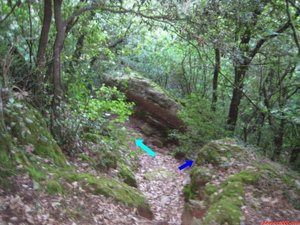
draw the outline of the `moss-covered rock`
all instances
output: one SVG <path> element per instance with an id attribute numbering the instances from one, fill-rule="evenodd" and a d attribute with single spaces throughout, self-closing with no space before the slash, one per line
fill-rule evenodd
<path id="1" fill-rule="evenodd" d="M 235 181 L 237 182 L 230 182 L 224 186 L 223 191 L 219 193 L 219 194 L 212 198 L 212 203 L 203 219 L 203 225 L 218 224 L 224 224 L 226 223 L 230 225 L 239 225 L 241 220 L 241 216 L 242 216 L 240 207 L 243 205 L 244 188 L 241 182 Z"/>
<path id="2" fill-rule="evenodd" d="M 259 171 L 253 170 L 243 170 L 238 173 L 231 176 L 226 180 L 227 184 L 229 182 L 241 182 L 247 184 L 256 184 L 260 177 L 260 175 Z"/>
<path id="3" fill-rule="evenodd" d="M 230 143 L 227 139 L 223 141 L 222 140 L 216 141 L 215 141 L 209 143 L 199 150 L 196 161 L 196 164 L 200 165 L 207 164 L 212 164 L 216 166 L 220 165 L 222 163 L 227 161 L 234 155 L 238 155 L 238 153 L 242 152 L 243 149 L 238 145 L 233 142 L 233 139 Z"/>
<path id="4" fill-rule="evenodd" d="M 258 182 L 259 176 L 259 172 L 252 170 L 244 170 L 240 172 L 231 176 L 225 181 L 221 185 L 220 192 L 217 192 L 217 188 L 211 184 L 207 184 L 205 188 L 206 199 L 210 202 L 210 206 L 203 220 L 203 225 L 216 224 L 222 224 L 227 223 L 230 225 L 239 225 L 242 217 L 241 209 L 240 209 L 243 204 L 244 200 L 244 184 L 254 184 Z"/>
<path id="5" fill-rule="evenodd" d="M 40 156 L 45 157 L 51 160 L 55 163 L 61 165 L 65 165 L 66 163 L 65 157 L 61 150 L 51 135 L 47 128 L 46 123 L 39 112 L 31 106 L 31 105 L 19 102 L 13 102 L 15 103 L 8 104 L 5 110 L 5 120 L 8 125 L 8 128 L 11 136 L 16 142 L 15 144 L 19 146 L 25 146 L 29 144 L 33 146 L 32 153 Z"/>
<path id="6" fill-rule="evenodd" d="M 205 186 L 204 192 L 206 196 L 209 196 L 215 193 L 218 189 L 215 185 L 209 183 L 208 182 Z"/>
<path id="7" fill-rule="evenodd" d="M 196 199 L 196 194 L 194 191 L 193 192 L 190 184 L 188 184 L 184 186 L 183 190 L 185 201 L 189 201 L 191 199 Z"/>
<path id="8" fill-rule="evenodd" d="M 202 167 L 196 167 L 198 166 L 194 167 L 193 168 L 190 173 L 191 179 L 191 190 L 195 192 L 200 190 L 198 189 L 202 189 L 203 186 L 210 181 L 211 181 L 212 177 L 212 171 L 206 168 Z"/>
<path id="9" fill-rule="evenodd" d="M 153 121 L 159 121 L 160 126 L 165 133 L 169 128 L 174 129 L 178 129 L 183 130 L 185 126 L 183 122 L 177 114 L 181 108 L 181 104 L 177 101 L 175 97 L 171 95 L 156 84 L 150 80 L 142 76 L 135 72 L 128 71 L 125 73 L 121 72 L 117 72 L 113 75 L 105 76 L 104 82 L 110 86 L 117 86 L 120 90 L 124 92 L 129 100 L 133 102 L 138 106 L 140 110 L 144 111 L 149 116 L 148 121 L 154 124 L 158 124 Z"/>
<path id="10" fill-rule="evenodd" d="M 122 178 L 125 183 L 133 187 L 137 187 L 137 183 L 133 173 L 128 166 L 122 163 L 119 163 L 118 166 L 119 167 L 119 171 L 118 176 Z"/>
<path id="11" fill-rule="evenodd" d="M 131 206 L 136 207 L 141 215 L 148 218 L 152 218 L 153 216 L 148 203 L 145 197 L 136 189 L 116 180 L 105 177 L 95 177 L 91 174 L 79 173 L 66 173 L 61 175 L 67 180 L 71 182 L 76 181 L 82 182 L 84 187 L 89 191 L 95 194 L 99 194 L 111 197 L 127 205 Z"/>

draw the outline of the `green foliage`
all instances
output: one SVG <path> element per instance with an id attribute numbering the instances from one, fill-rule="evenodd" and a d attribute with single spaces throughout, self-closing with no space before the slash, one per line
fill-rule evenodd
<path id="1" fill-rule="evenodd" d="M 190 199 L 196 199 L 196 195 L 194 191 L 192 189 L 191 185 L 187 184 L 189 185 L 185 185 L 183 191 L 185 200 L 188 201 Z"/>
<path id="2" fill-rule="evenodd" d="M 223 127 L 225 117 L 220 114 L 221 113 L 211 111 L 210 104 L 207 100 L 202 98 L 198 94 L 193 94 L 184 100 L 184 108 L 180 111 L 180 116 L 188 127 L 188 132 L 184 134 L 180 133 L 173 133 L 172 137 L 173 136 L 179 139 L 181 145 L 181 150 L 176 151 L 183 152 L 191 152 L 200 145 L 203 145 L 209 141 L 223 137 L 227 134 L 226 133 Z"/>
<path id="3" fill-rule="evenodd" d="M 117 117 L 111 120 L 117 122 L 121 122 L 121 123 L 125 122 L 132 113 L 132 109 L 133 103 L 127 103 L 125 95 L 117 90 L 116 87 L 110 88 L 103 85 L 96 93 L 96 97 L 92 99 L 88 100 L 88 103 L 79 105 L 79 113 L 91 121 L 95 121 L 99 120 L 99 117 L 111 116 L 116 115 Z"/>

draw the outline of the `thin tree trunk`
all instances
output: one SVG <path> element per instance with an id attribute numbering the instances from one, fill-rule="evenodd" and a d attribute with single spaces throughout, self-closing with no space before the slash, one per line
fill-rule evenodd
<path id="1" fill-rule="evenodd" d="M 218 98 L 217 87 L 218 89 L 218 80 L 220 69 L 221 57 L 220 50 L 219 48 L 215 48 L 215 62 L 213 78 L 213 88 L 212 99 L 212 103 L 211 107 L 212 111 L 216 111 L 216 106 Z"/>
<path id="2" fill-rule="evenodd" d="M 227 123 L 227 129 L 230 131 L 234 132 L 236 125 L 238 117 L 239 110 L 239 106 L 243 95 L 242 91 L 243 87 L 243 80 L 249 65 L 245 64 L 244 65 L 240 65 L 235 67 L 235 74 L 234 87 L 230 105 L 229 113 Z"/>
<path id="3" fill-rule="evenodd" d="M 63 21 L 61 12 L 62 0 L 55 0 L 54 3 L 54 13 L 56 29 L 56 36 L 53 49 L 53 74 L 54 94 L 54 99 L 60 99 L 62 96 L 63 92 L 61 78 L 61 60 L 60 55 L 62 48 L 64 40 L 65 34 L 65 25 Z"/>
<path id="4" fill-rule="evenodd" d="M 32 22 L 31 5 L 31 1 L 27 1 L 28 8 L 29 22 L 30 40 L 28 41 L 29 53 L 29 62 L 30 70 L 32 66 L 33 50 L 33 26 Z"/>
<path id="5" fill-rule="evenodd" d="M 274 142 L 275 148 L 271 159 L 274 161 L 278 161 L 280 157 L 283 144 L 284 131 L 285 121 L 282 119 L 281 118 L 279 127 L 278 127 L 274 137 Z"/>
<path id="6" fill-rule="evenodd" d="M 4 91 L 2 87 L 0 85 L 0 134 L 3 134 L 6 130 L 4 119 L 4 104 L 2 96 L 2 94 Z"/>
<path id="7" fill-rule="evenodd" d="M 37 55 L 37 59 L 36 64 L 38 69 L 42 69 L 45 66 L 46 60 L 45 54 L 48 42 L 50 26 L 51 26 L 52 12 L 52 0 L 44 0 L 44 8 L 43 23 L 40 36 L 38 50 Z"/>
<path id="8" fill-rule="evenodd" d="M 51 122 L 51 126 L 52 134 L 56 136 L 57 140 L 61 138 L 60 131 L 61 131 L 60 127 L 57 122 L 59 119 L 60 114 L 59 110 L 61 99 L 63 95 L 63 91 L 61 77 L 61 60 L 60 55 L 62 48 L 64 40 L 65 34 L 65 25 L 63 20 L 62 17 L 61 9 L 62 5 L 62 0 L 55 0 L 54 3 L 54 13 L 56 29 L 56 36 L 53 49 L 53 94 L 52 107 Z"/>
<path id="9" fill-rule="evenodd" d="M 35 98 L 34 101 L 37 106 L 40 107 L 43 105 L 44 99 L 42 95 L 41 94 L 43 90 L 43 84 L 45 80 L 45 76 L 46 56 L 45 57 L 49 36 L 49 32 L 51 24 L 52 14 L 52 0 L 44 0 L 44 6 L 43 23 L 40 35 L 39 43 L 38 47 L 36 65 L 37 69 L 36 76 L 36 83 L 33 89 Z"/>

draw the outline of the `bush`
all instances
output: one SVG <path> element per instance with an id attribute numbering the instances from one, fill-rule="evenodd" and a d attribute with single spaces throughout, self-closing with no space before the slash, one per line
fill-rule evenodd
<path id="1" fill-rule="evenodd" d="M 181 154 L 186 153 L 190 153 L 194 149 L 199 147 L 199 145 L 203 145 L 211 140 L 217 139 L 226 136 L 225 130 L 223 126 L 225 118 L 220 112 L 215 112 L 211 111 L 210 104 L 208 100 L 202 98 L 195 93 L 184 99 L 184 108 L 180 111 L 179 115 L 188 127 L 188 132 L 184 133 L 174 132 L 173 131 L 172 136 L 177 138 L 181 145 L 176 151 Z"/>

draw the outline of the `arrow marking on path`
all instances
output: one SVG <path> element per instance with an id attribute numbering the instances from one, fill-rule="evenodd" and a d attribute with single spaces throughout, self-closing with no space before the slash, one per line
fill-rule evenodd
<path id="1" fill-rule="evenodd" d="M 177 168 L 180 170 L 182 170 L 187 167 L 192 167 L 193 163 L 193 160 L 186 160 L 186 162 Z"/>
<path id="2" fill-rule="evenodd" d="M 136 139 L 135 144 L 136 142 L 136 146 L 141 148 L 143 150 L 147 152 L 150 156 L 155 157 L 156 155 L 156 153 L 149 148 L 149 147 L 144 144 L 142 139 Z"/>

